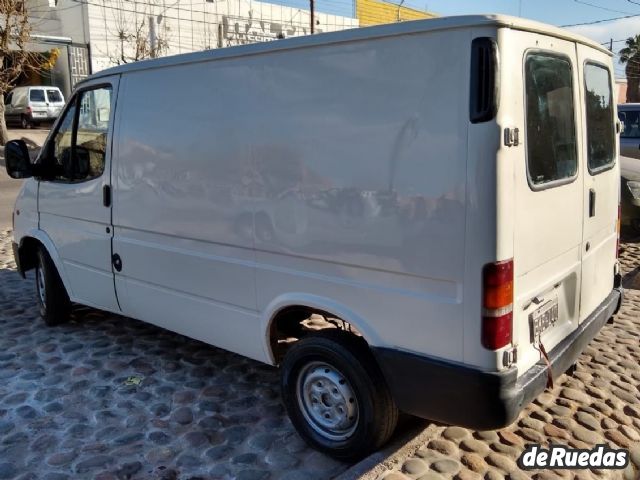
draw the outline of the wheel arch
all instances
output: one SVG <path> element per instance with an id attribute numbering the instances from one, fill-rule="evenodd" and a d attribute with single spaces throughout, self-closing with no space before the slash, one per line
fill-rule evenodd
<path id="1" fill-rule="evenodd" d="M 277 296 L 261 313 L 261 328 L 265 353 L 268 363 L 274 365 L 278 364 L 278 359 L 274 351 L 274 340 L 273 336 L 274 328 L 279 318 L 296 310 L 305 310 L 310 312 L 325 313 L 342 320 L 355 327 L 369 346 L 375 346 L 383 344 L 378 335 L 364 319 L 344 305 L 325 297 L 299 292 L 294 292 Z"/>
<path id="2" fill-rule="evenodd" d="M 18 243 L 18 252 L 21 269 L 20 273 L 24 277 L 26 272 L 36 267 L 37 261 L 37 248 L 41 247 L 46 250 L 53 262 L 56 268 L 66 290 L 71 298 L 71 290 L 63 264 L 58 252 L 52 240 L 44 231 L 37 229 L 33 229 L 24 233 Z"/>

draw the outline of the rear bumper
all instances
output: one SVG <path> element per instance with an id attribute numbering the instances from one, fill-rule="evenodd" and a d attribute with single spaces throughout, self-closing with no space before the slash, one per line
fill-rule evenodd
<path id="1" fill-rule="evenodd" d="M 546 364 L 541 360 L 518 378 L 516 367 L 500 372 L 488 372 L 387 348 L 373 348 L 374 354 L 384 374 L 398 407 L 407 413 L 445 423 L 481 430 L 492 430 L 511 424 L 523 408 L 545 389 L 547 380 Z M 623 291 L 616 281 L 616 287 L 609 295 L 580 326 L 549 353 L 554 377 L 561 375 L 575 362 L 588 343 L 595 337 L 602 327 L 618 310 L 622 301 Z"/>

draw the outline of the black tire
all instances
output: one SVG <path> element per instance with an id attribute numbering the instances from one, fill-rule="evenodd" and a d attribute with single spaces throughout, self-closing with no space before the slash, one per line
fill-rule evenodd
<path id="1" fill-rule="evenodd" d="M 32 127 L 32 123 L 29 120 L 25 115 L 22 115 L 20 125 L 21 123 L 21 128 L 25 129 L 29 129 Z"/>
<path id="2" fill-rule="evenodd" d="M 71 308 L 71 303 L 68 295 L 54 263 L 48 253 L 43 247 L 38 250 L 38 260 L 35 271 L 36 275 L 36 290 L 37 298 L 40 310 L 40 314 L 48 326 L 53 326 L 61 324 L 65 322 L 69 319 Z"/>
<path id="3" fill-rule="evenodd" d="M 313 447 L 340 460 L 355 461 L 380 448 L 392 435 L 398 421 L 398 411 L 384 378 L 364 340 L 341 331 L 332 329 L 322 331 L 301 340 L 291 347 L 284 358 L 281 373 L 281 385 L 283 401 L 294 426 L 302 438 Z M 355 404 L 356 414 L 349 416 L 353 411 L 343 415 L 343 422 L 351 421 L 350 430 L 325 429 L 313 417 L 324 416 L 318 409 L 337 408 L 332 411 L 340 417 L 344 403 L 336 398 L 345 399 L 352 394 L 356 397 L 347 400 L 351 405 Z M 316 398 L 304 400 L 305 396 L 314 396 L 316 385 L 323 385 L 323 390 L 338 391 L 333 387 L 346 388 L 347 395 L 343 396 L 344 390 L 334 398 L 328 393 L 321 394 L 320 406 Z M 329 376 L 338 373 L 338 382 L 342 387 L 331 381 Z M 325 404 L 325 394 L 333 405 Z M 313 393 L 307 394 L 309 385 Z M 321 378 L 324 371 L 328 378 Z M 325 370 L 323 365 L 329 365 Z"/>

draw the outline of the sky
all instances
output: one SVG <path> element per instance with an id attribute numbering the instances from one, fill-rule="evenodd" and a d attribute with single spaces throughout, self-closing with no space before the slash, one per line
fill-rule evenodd
<path id="1" fill-rule="evenodd" d="M 613 38 L 613 50 L 617 53 L 623 46 L 626 38 L 640 34 L 640 0 L 404 0 L 404 5 L 419 9 L 425 9 L 441 15 L 457 15 L 487 13 L 499 13 L 519 16 L 559 26 L 596 22 L 602 22 L 566 28 L 602 43 L 607 43 Z M 352 0 L 315 0 L 317 9 L 329 13 L 351 15 L 353 10 Z M 308 0 L 271 0 L 280 3 L 308 8 Z M 616 76 L 623 76 L 624 68 L 615 58 Z M 385 0 L 398 4 L 400 0 Z M 635 15 L 637 17 L 619 18 Z M 619 20 L 603 21 L 614 18 Z"/>

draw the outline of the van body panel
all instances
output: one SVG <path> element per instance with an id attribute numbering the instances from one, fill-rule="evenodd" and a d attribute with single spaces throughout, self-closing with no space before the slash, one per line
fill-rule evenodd
<path id="1" fill-rule="evenodd" d="M 111 311 L 119 310 L 113 282 L 111 251 L 112 230 L 111 223 L 111 207 L 103 204 L 105 186 L 110 186 L 111 156 L 111 140 L 113 132 L 113 118 L 115 110 L 119 76 L 84 83 L 80 91 L 91 90 L 93 86 L 106 85 L 112 88 L 109 128 L 102 141 L 107 146 L 103 172 L 99 177 L 79 183 L 60 181 L 40 181 L 39 196 L 40 229 L 46 232 L 56 246 L 67 278 L 70 297 L 81 300 L 87 304 Z M 56 133 L 61 131 L 65 119 L 61 117 L 61 121 L 57 122 L 48 138 L 48 142 L 55 142 Z M 70 105 L 64 114 L 71 111 Z M 80 142 L 84 141 L 79 133 Z"/>
<path id="2" fill-rule="evenodd" d="M 506 252 L 500 257 L 498 242 L 503 231 L 510 231 L 508 223 L 498 229 L 498 218 L 504 223 L 504 218 L 498 215 L 498 209 L 510 206 L 512 202 L 503 202 L 499 196 L 506 194 L 500 188 L 512 186 L 511 175 L 503 175 L 495 156 L 500 152 L 501 136 L 500 126 L 496 118 L 489 121 L 468 124 L 467 145 L 467 166 L 465 178 L 467 187 L 464 254 L 465 259 L 464 288 L 464 318 L 463 363 L 493 370 L 501 367 L 501 356 L 492 351 L 482 348 L 480 344 L 482 308 L 482 269 L 484 265 L 499 259 L 510 258 L 513 254 Z M 502 29 L 488 28 L 473 28 L 471 38 L 491 38 L 498 43 L 498 55 L 500 50 L 498 34 Z M 464 79 L 464 92 L 470 92 L 470 79 L 473 74 L 467 74 Z M 504 69 L 500 69 L 501 75 L 508 75 Z M 503 84 L 506 80 L 500 78 L 498 83 Z M 509 245 L 512 249 L 512 241 L 511 237 Z M 468 109 L 468 101 L 464 104 Z"/>
<path id="3" fill-rule="evenodd" d="M 466 136 L 467 105 L 457 101 L 467 83 L 469 31 L 453 31 L 351 43 L 338 48 L 319 46 L 310 51 L 275 52 L 238 61 L 221 61 L 167 68 L 160 77 L 152 71 L 131 72 L 123 81 L 114 199 L 115 251 L 123 258 L 123 273 L 116 273 L 116 286 L 125 277 L 137 282 L 127 284 L 127 298 L 135 297 L 135 286 L 148 281 L 170 291 L 196 293 L 204 298 L 260 312 L 296 284 L 296 291 L 312 293 L 349 305 L 389 345 L 420 352 L 430 351 L 462 360 L 462 289 L 464 259 L 466 145 L 456 140 Z M 189 95 L 195 99 L 215 98 L 219 107 L 201 112 L 180 96 L 166 96 L 167 88 L 194 78 Z M 149 125 L 147 110 L 158 100 L 174 115 L 191 117 L 188 126 L 168 122 Z M 431 66 L 446 60 L 461 82 L 460 89 L 450 89 L 451 74 Z M 190 275 L 168 275 L 167 265 L 184 266 Z M 439 46 L 445 41 L 456 52 L 455 61 Z M 450 92 L 433 99 L 427 95 L 430 88 Z M 397 72 L 412 68 L 416 74 L 398 79 Z M 409 338 L 402 333 L 405 328 L 421 332 Z M 434 166 L 446 155 L 447 169 Z M 124 314 L 129 312 L 124 296 L 120 299 Z M 391 87 L 397 100 L 388 104 Z M 304 97 L 298 86 L 306 85 Z"/>

